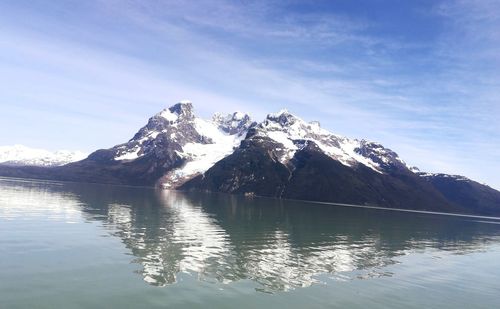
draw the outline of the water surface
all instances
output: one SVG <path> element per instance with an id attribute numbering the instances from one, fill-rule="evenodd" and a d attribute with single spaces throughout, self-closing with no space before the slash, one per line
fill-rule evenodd
<path id="1" fill-rule="evenodd" d="M 500 220 L 438 215 L 324 205 L 304 202 L 210 194 L 190 194 L 145 188 L 19 180 L 0 178 L 0 308 L 7 308 L 251 308 L 255 307 L 318 308 L 326 307 L 351 308 L 494 308 L 500 306 Z"/>

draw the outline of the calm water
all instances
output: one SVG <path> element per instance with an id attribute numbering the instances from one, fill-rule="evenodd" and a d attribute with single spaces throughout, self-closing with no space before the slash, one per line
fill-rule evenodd
<path id="1" fill-rule="evenodd" d="M 447 216 L 335 206 L 260 198 L 250 199 L 225 195 L 187 194 L 142 188 L 0 179 L 0 308 L 251 308 L 255 307 L 318 308 L 326 307 L 355 308 L 500 308 L 500 220 Z"/>

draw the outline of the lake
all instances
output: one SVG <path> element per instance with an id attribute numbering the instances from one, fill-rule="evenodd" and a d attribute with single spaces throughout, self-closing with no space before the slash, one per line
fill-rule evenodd
<path id="1" fill-rule="evenodd" d="M 148 188 L 73 183 L 64 183 L 0 178 L 0 308 L 315 308 L 500 308 L 500 219 L 465 217 L 339 206 L 296 201 L 244 197 L 218 194 L 184 193 Z"/>

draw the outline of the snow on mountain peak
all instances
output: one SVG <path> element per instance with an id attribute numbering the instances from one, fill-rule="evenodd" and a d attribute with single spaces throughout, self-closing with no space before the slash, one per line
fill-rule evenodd
<path id="1" fill-rule="evenodd" d="M 12 146 L 0 146 L 0 164 L 7 165 L 16 165 L 45 166 L 59 166 L 84 159 L 88 154 L 78 151 L 61 150 L 55 151 L 51 151 L 27 147 L 22 145 L 17 144 Z"/>
<path id="2" fill-rule="evenodd" d="M 291 115 L 289 111 L 288 110 L 283 108 L 284 109 L 282 109 L 276 113 L 272 113 L 268 114 L 267 118 L 278 118 L 283 115 Z"/>
<path id="3" fill-rule="evenodd" d="M 179 160 L 183 164 L 171 170 L 161 178 L 161 182 L 167 187 L 181 183 L 205 171 L 218 161 L 233 152 L 245 136 L 250 126 L 254 125 L 249 116 L 241 112 L 237 112 L 223 116 L 222 114 L 215 114 L 211 120 L 205 120 L 195 116 L 193 106 L 190 101 L 181 101 L 150 118 L 146 126 L 140 129 L 130 141 L 124 144 L 118 145 L 113 148 L 115 153 L 114 161 L 132 161 L 145 156 L 151 157 L 162 156 L 165 151 Z"/>
<path id="4" fill-rule="evenodd" d="M 178 116 L 177 114 L 170 111 L 170 109 L 165 109 L 159 113 L 159 117 L 160 116 L 171 122 L 174 122 L 178 120 Z"/>
<path id="5" fill-rule="evenodd" d="M 391 150 L 381 145 L 381 144 L 365 140 L 361 140 L 359 143 L 359 147 L 355 148 L 355 152 L 370 160 L 375 163 L 384 170 L 387 170 L 395 168 L 408 168 L 405 162 L 399 158 L 398 154 Z"/>
<path id="6" fill-rule="evenodd" d="M 212 118 L 212 122 L 221 130 L 226 133 L 231 134 L 237 134 L 241 135 L 247 132 L 250 127 L 255 124 L 251 119 L 249 115 L 245 113 L 239 112 L 238 111 L 231 114 L 224 115 L 220 113 L 215 113 Z"/>
<path id="7" fill-rule="evenodd" d="M 194 117 L 193 110 L 193 106 L 191 102 L 187 100 L 184 100 L 170 107 L 166 108 L 155 116 L 163 117 L 171 123 L 178 121 L 178 120 L 191 119 Z"/>
<path id="8" fill-rule="evenodd" d="M 287 110 L 283 109 L 276 113 L 267 114 L 266 121 L 270 121 L 278 124 L 284 127 L 292 125 L 297 122 L 303 122 L 303 120 L 292 114 Z"/>
<path id="9" fill-rule="evenodd" d="M 362 164 L 380 173 L 395 168 L 406 166 L 396 153 L 376 143 L 363 140 L 350 139 L 332 133 L 326 130 L 321 128 L 320 123 L 316 121 L 307 122 L 284 109 L 276 113 L 267 115 L 266 119 L 261 123 L 256 126 L 256 136 L 267 136 L 284 147 L 277 149 L 279 153 L 278 158 L 283 164 L 287 163 L 301 147 L 304 140 L 313 142 L 327 155 L 347 166 L 352 166 L 358 164 Z"/>
<path id="10" fill-rule="evenodd" d="M 238 120 L 242 120 L 245 116 L 249 116 L 248 115 L 239 111 L 237 111 L 233 113 L 233 119 Z"/>
<path id="11" fill-rule="evenodd" d="M 184 100 L 170 107 L 169 110 L 170 112 L 175 114 L 181 118 L 183 118 L 190 119 L 194 117 L 193 109 L 193 105 L 190 101 Z"/>
<path id="12" fill-rule="evenodd" d="M 458 175 L 439 173 L 420 172 L 416 174 L 424 178 L 450 178 L 454 179 L 458 181 L 465 181 L 469 182 L 472 180 L 462 175 Z"/>

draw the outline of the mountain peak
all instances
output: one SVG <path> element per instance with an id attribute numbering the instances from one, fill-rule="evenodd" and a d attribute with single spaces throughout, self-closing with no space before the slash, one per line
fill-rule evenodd
<path id="1" fill-rule="evenodd" d="M 193 110 L 193 106 L 192 102 L 185 100 L 182 101 L 168 108 L 169 111 L 174 114 L 181 118 L 193 118 L 194 116 Z"/>
<path id="2" fill-rule="evenodd" d="M 267 118 L 271 118 L 273 119 L 278 118 L 282 116 L 294 116 L 286 109 L 282 109 L 276 113 L 271 113 L 267 115 Z"/>
<path id="3" fill-rule="evenodd" d="M 286 109 L 281 109 L 279 112 L 275 113 L 268 114 L 266 118 L 268 120 L 279 124 L 282 126 L 288 126 L 293 124 L 297 122 L 302 120 L 296 116 L 292 114 Z"/>
<path id="4" fill-rule="evenodd" d="M 410 169 L 403 160 L 399 158 L 398 154 L 390 149 L 385 147 L 378 143 L 363 139 L 359 141 L 359 146 L 355 148 L 355 152 L 370 160 L 376 164 L 381 168 L 386 171 L 400 169 Z"/>
<path id="5" fill-rule="evenodd" d="M 193 107 L 192 103 L 187 100 L 183 100 L 170 107 L 166 108 L 156 115 L 160 117 L 165 119 L 171 123 L 177 122 L 180 119 L 184 119 L 191 120 L 194 118 Z"/>
<path id="6" fill-rule="evenodd" d="M 254 123 L 248 114 L 237 111 L 231 114 L 224 115 L 220 113 L 215 113 L 212 118 L 212 122 L 221 130 L 226 133 L 230 135 L 245 132 L 251 127 Z"/>

